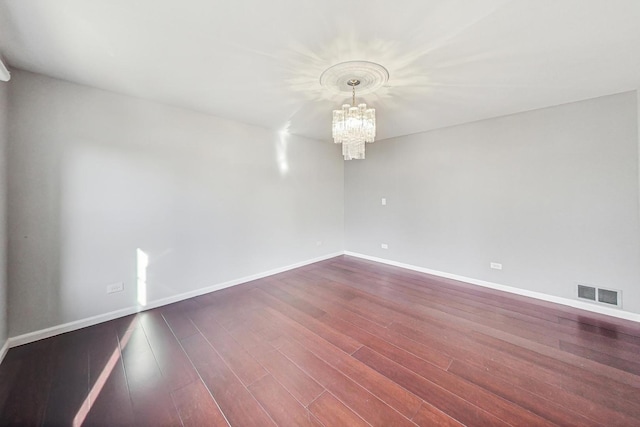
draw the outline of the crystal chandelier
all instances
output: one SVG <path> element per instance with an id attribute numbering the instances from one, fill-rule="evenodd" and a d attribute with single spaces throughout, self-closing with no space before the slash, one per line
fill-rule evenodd
<path id="1" fill-rule="evenodd" d="M 340 110 L 333 110 L 333 119 L 332 132 L 335 144 L 342 144 L 342 151 L 345 160 L 358 159 L 365 159 L 365 143 L 370 143 L 374 141 L 376 132 L 375 109 L 371 108 L 367 108 L 366 104 L 362 103 L 356 106 L 355 101 L 355 87 L 360 84 L 360 80 L 356 79 L 350 79 L 347 83 L 352 89 L 352 105 L 344 104 Z"/>

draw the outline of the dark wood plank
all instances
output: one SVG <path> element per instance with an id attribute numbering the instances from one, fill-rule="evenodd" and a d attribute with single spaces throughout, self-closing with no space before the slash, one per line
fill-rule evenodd
<path id="1" fill-rule="evenodd" d="M 508 319 L 500 313 L 504 312 L 516 317 L 510 320 L 516 320 L 525 315 L 508 310 L 504 310 L 493 305 L 485 306 L 477 302 L 448 295 L 444 298 L 438 295 L 448 292 L 439 288 L 429 287 L 430 280 L 425 280 L 425 274 L 419 286 L 410 284 L 411 279 L 407 273 L 402 273 L 402 280 L 390 279 L 386 276 L 381 277 L 371 276 L 367 278 L 366 283 L 358 282 L 358 278 L 353 279 L 353 275 L 348 275 L 349 285 L 355 285 L 364 290 L 373 283 L 380 285 L 375 289 L 385 292 L 384 296 L 389 297 L 392 289 L 396 292 L 398 298 L 408 297 L 410 302 L 416 302 L 423 306 L 449 313 L 454 313 L 460 318 L 467 318 L 481 323 L 490 324 L 498 328 L 512 329 L 512 321 L 505 321 Z M 333 266 L 334 274 L 330 277 L 339 278 L 343 265 L 337 268 Z M 539 340 L 545 341 L 545 335 L 539 332 L 529 334 Z M 527 333 L 525 328 L 514 329 L 519 333 Z M 328 273 L 323 269 L 319 274 L 327 275 Z M 497 324 L 491 320 L 498 320 Z M 529 320 L 532 318 L 524 316 Z M 484 309 L 477 308 L 482 306 Z"/>
<path id="2" fill-rule="evenodd" d="M 519 311 L 515 311 L 508 307 L 504 307 L 488 299 L 483 300 L 479 298 L 470 299 L 450 291 L 448 287 L 434 287 L 429 280 L 415 280 L 404 275 L 400 277 L 381 277 L 365 271 L 364 275 L 368 283 L 375 282 L 386 286 L 390 285 L 421 302 L 421 304 L 438 309 L 438 307 L 447 307 L 447 312 L 459 314 L 457 316 L 477 319 L 473 315 L 478 315 L 478 319 L 487 320 L 497 320 L 499 327 L 517 326 L 535 329 L 538 324 L 544 325 L 546 321 L 537 317 L 537 313 L 525 314 Z M 337 270 L 346 269 L 352 271 L 342 265 Z M 557 317 L 553 317 L 553 322 L 557 325 Z M 511 321 L 506 322 L 507 318 Z"/>
<path id="3" fill-rule="evenodd" d="M 276 285 L 289 292 L 309 301 L 326 312 L 346 312 L 358 316 L 382 326 L 387 326 L 393 321 L 383 313 L 359 309 L 348 303 L 352 299 L 358 296 L 355 293 L 347 299 L 341 296 L 344 292 L 333 286 L 334 284 L 328 283 L 321 287 L 314 284 L 312 280 L 307 279 L 301 275 L 296 275 L 294 279 L 289 278 Z"/>
<path id="4" fill-rule="evenodd" d="M 120 338 L 122 350 L 122 357 L 132 402 L 135 424 L 140 426 L 173 425 L 180 425 L 180 419 L 170 394 L 170 390 L 163 377 L 152 350 L 148 342 L 144 329 L 141 326 L 125 331 Z"/>
<path id="5" fill-rule="evenodd" d="M 3 422 L 8 423 L 8 420 L 3 417 L 4 414 L 3 409 L 5 407 L 5 403 L 13 391 L 13 385 L 18 383 L 19 374 L 25 361 L 23 358 L 11 357 L 6 357 L 0 367 L 0 426 Z"/>
<path id="6" fill-rule="evenodd" d="M 159 311 L 150 311 L 142 314 L 140 321 L 156 361 L 168 390 L 175 390 L 193 382 L 198 379 L 197 373 L 190 362 L 176 338 Z"/>
<path id="7" fill-rule="evenodd" d="M 56 337 L 60 350 L 58 357 L 58 364 L 55 369 L 57 378 L 54 378 L 47 407 L 44 425 L 94 425 L 98 424 L 121 425 L 133 425 L 133 415 L 128 388 L 120 355 L 120 348 L 115 325 L 121 326 L 120 322 L 109 322 Z"/>
<path id="8" fill-rule="evenodd" d="M 433 426 L 458 427 L 462 427 L 463 425 L 446 414 L 429 404 L 425 402 L 420 408 L 412 420 L 413 421 L 420 426 L 428 427 Z"/>
<path id="9" fill-rule="evenodd" d="M 605 322 L 604 323 L 592 320 L 589 316 L 585 316 L 573 318 L 568 318 L 561 316 L 559 319 L 559 324 L 569 326 L 572 330 L 576 330 L 593 335 L 597 335 L 613 339 L 617 342 L 627 342 L 640 347 L 640 339 L 636 330 L 635 334 L 629 327 L 620 330 L 615 326 Z"/>
<path id="10" fill-rule="evenodd" d="M 279 426 L 290 426 L 294 427 L 301 426 L 305 426 L 312 427 L 316 425 L 308 410 L 303 406 L 281 385 L 269 374 L 249 386 L 249 390 L 276 423 Z"/>
<path id="11" fill-rule="evenodd" d="M 325 392 L 309 405 L 309 409 L 317 418 L 320 422 L 326 426 L 338 426 L 361 427 L 371 426 L 336 398 L 328 392 Z"/>
<path id="12" fill-rule="evenodd" d="M 92 336 L 89 346 L 89 363 L 90 407 L 84 421 L 84 425 L 134 426 L 134 415 L 122 358 L 121 344 L 112 325 L 108 325 L 104 330 Z"/>
<path id="13" fill-rule="evenodd" d="M 15 368 L 20 370 L 14 377 L 14 383 L 0 411 L 0 425 L 35 426 L 42 425 L 54 372 L 54 356 L 58 342 L 55 337 L 15 348 L 9 350 L 2 364 L 3 369 Z"/>
<path id="14" fill-rule="evenodd" d="M 88 331 L 83 330 L 63 334 L 57 341 L 57 351 L 51 356 L 54 361 L 54 373 L 43 423 L 47 425 L 72 425 L 77 417 L 83 417 L 90 410 L 89 389 Z"/>
<path id="15" fill-rule="evenodd" d="M 522 387 L 544 398 L 554 397 L 555 402 L 561 402 L 568 407 L 583 408 L 587 407 L 605 414 L 609 411 L 605 408 L 610 408 L 638 417 L 638 408 L 624 400 L 602 393 L 599 387 L 584 381 L 583 377 L 568 375 L 564 372 L 551 371 L 535 364 L 535 358 L 528 361 L 520 360 L 514 357 L 508 352 L 497 351 L 493 348 L 480 344 L 461 335 L 449 335 L 445 341 L 434 340 L 438 346 L 451 354 L 455 354 L 458 360 L 481 366 L 486 370 L 490 370 L 497 381 L 498 376 L 503 380 L 511 384 L 512 388 Z M 427 332 L 428 326 L 415 325 L 420 331 L 397 324 L 393 324 L 391 328 L 395 331 L 421 341 Z M 595 404 L 599 401 L 603 406 Z"/>
<path id="16" fill-rule="evenodd" d="M 201 309 L 201 305 L 197 303 L 193 298 L 180 302 L 159 308 L 158 310 L 161 314 L 178 340 L 185 338 L 198 333 L 197 329 L 189 319 L 189 314 Z"/>
<path id="17" fill-rule="evenodd" d="M 300 367 L 358 415 L 373 426 L 409 426 L 415 424 L 368 391 L 335 369 L 303 347 L 289 341 L 279 350 Z"/>
<path id="18" fill-rule="evenodd" d="M 577 396 L 581 396 L 593 402 L 600 402 L 605 406 L 631 415 L 636 417 L 640 416 L 640 406 L 635 405 L 624 398 L 628 390 L 625 386 L 620 390 L 620 384 L 612 383 L 608 393 L 602 394 L 601 389 L 603 379 L 594 376 L 590 371 L 570 369 L 554 370 L 539 364 L 537 356 L 528 354 L 526 358 L 513 356 L 514 348 L 509 346 L 501 350 L 495 347 L 501 341 L 495 342 L 493 346 L 483 344 L 471 339 L 472 334 L 463 334 L 449 331 L 443 332 L 429 331 L 431 325 L 418 321 L 412 321 L 411 328 L 399 323 L 391 324 L 390 329 L 417 341 L 423 342 L 427 340 L 433 341 L 435 345 L 450 354 L 454 354 L 458 360 L 479 365 L 484 368 L 492 371 L 494 375 L 501 375 L 503 379 L 517 385 L 530 389 L 536 384 L 537 393 L 543 397 L 560 393 L 564 390 Z M 442 340 L 435 335 L 442 334 Z M 584 405 L 578 404 L 578 409 Z"/>
<path id="19" fill-rule="evenodd" d="M 367 348 L 363 347 L 355 353 L 354 357 L 383 374 L 422 398 L 427 402 L 461 423 L 469 425 L 481 425 L 504 426 L 511 425 L 491 413 L 481 409 L 455 394 L 439 386 L 414 372 Z M 545 423 L 532 417 L 527 417 L 526 424 L 523 418 L 518 425 L 545 425 Z"/>
<path id="20" fill-rule="evenodd" d="M 517 387 L 507 381 L 497 378 L 489 371 L 455 360 L 450 368 L 451 372 L 498 395 L 519 405 L 534 413 L 544 417 L 559 425 L 574 426 L 619 425 L 633 425 L 633 419 L 597 404 L 597 402 L 580 401 L 581 407 L 574 404 L 578 402 L 569 395 L 563 395 L 561 399 L 556 399 L 561 396 L 557 394 L 543 397 L 523 388 Z M 570 407 L 580 408 L 580 413 L 569 410 Z M 557 398 L 552 400 L 548 398 Z"/>
<path id="21" fill-rule="evenodd" d="M 229 425 L 214 399 L 202 382 L 198 379 L 192 383 L 174 391 L 171 393 L 182 423 L 183 427 L 199 427 L 203 426 L 220 427 Z"/>
<path id="22" fill-rule="evenodd" d="M 384 278 L 395 277 L 404 282 L 414 281 L 422 287 L 429 287 L 447 292 L 451 290 L 464 293 L 472 299 L 482 298 L 486 301 L 492 301 L 499 304 L 503 307 L 517 309 L 518 312 L 525 312 L 531 315 L 565 324 L 571 323 L 580 325 L 584 328 L 591 326 L 598 333 L 624 340 L 631 338 L 637 339 L 633 342 L 640 343 L 640 328 L 633 322 L 557 304 L 491 289 L 453 280 L 421 273 L 393 266 L 347 256 L 339 256 L 321 263 L 317 263 L 307 266 L 307 268 L 314 269 L 328 265 L 337 265 L 341 268 L 348 266 L 354 266 L 370 275 L 374 274 Z"/>
<path id="23" fill-rule="evenodd" d="M 516 387 L 523 388 L 533 393 L 562 404 L 567 408 L 584 411 L 586 416 L 592 411 L 605 415 L 611 412 L 625 414 L 636 419 L 640 419 L 640 402 L 631 402 L 625 399 L 618 398 L 615 393 L 611 393 L 609 388 L 592 384 L 580 378 L 542 368 L 533 364 L 512 358 L 493 360 L 489 359 L 475 360 L 481 363 L 481 368 L 492 373 L 492 377 L 506 381 Z"/>
<path id="24" fill-rule="evenodd" d="M 364 344 L 365 345 L 385 355 L 395 355 L 399 353 L 408 353 L 413 356 L 442 369 L 446 369 L 450 365 L 452 358 L 449 356 L 437 350 L 435 346 L 426 345 L 407 339 L 402 336 L 390 333 L 387 329 L 380 329 L 378 334 L 373 334 L 348 322 L 332 317 L 326 317 L 324 320 L 327 324 Z"/>
<path id="25" fill-rule="evenodd" d="M 475 293 L 472 300 L 456 294 L 452 295 L 449 287 L 440 287 L 433 293 L 437 294 L 444 293 L 448 300 L 453 299 L 466 305 L 468 311 L 476 314 L 480 313 L 485 317 L 497 314 L 503 315 L 513 319 L 506 323 L 525 329 L 531 329 L 541 333 L 554 332 L 549 336 L 555 336 L 562 342 L 574 344 L 603 353 L 603 358 L 607 355 L 633 362 L 637 359 L 637 355 L 640 351 L 640 346 L 620 340 L 611 340 L 612 331 L 606 330 L 606 336 L 575 327 L 578 323 L 569 324 L 557 316 L 541 316 L 539 311 L 531 311 L 523 308 L 521 304 L 515 306 L 498 303 L 492 299 L 484 298 Z M 557 346 L 557 341 L 554 339 L 547 342 Z M 429 281 L 423 281 L 422 286 L 427 285 L 430 290 Z M 439 301 L 443 307 L 449 307 L 443 301 Z M 616 333 L 612 336 L 619 336 L 622 334 Z M 431 300 L 437 301 L 431 296 Z M 485 310 L 491 310 L 490 314 Z"/>
<path id="26" fill-rule="evenodd" d="M 304 313 L 259 289 L 256 289 L 260 299 L 265 303 L 269 305 L 275 310 L 290 318 L 306 328 L 320 336 L 347 353 L 351 353 L 361 346 L 360 343 L 328 327 L 324 324 L 316 319 Z"/>
<path id="27" fill-rule="evenodd" d="M 504 332 L 503 330 L 493 329 L 483 324 L 476 324 L 464 318 L 460 319 L 454 316 L 428 309 L 414 308 L 414 304 L 407 300 L 406 305 L 408 310 L 416 317 L 423 322 L 437 324 L 444 329 L 452 329 L 476 337 L 485 337 L 479 342 L 485 342 L 498 340 L 506 343 L 523 352 L 529 351 L 544 356 L 548 356 L 547 359 L 554 359 L 562 360 L 563 364 L 568 364 L 580 368 L 586 365 L 592 365 L 595 369 L 595 364 L 589 360 L 583 358 L 573 357 L 557 348 L 550 347 L 530 339 Z M 631 375 L 609 366 L 601 366 L 598 370 L 600 376 L 608 377 L 615 381 L 624 383 L 635 387 L 639 386 L 640 377 Z M 629 390 L 630 395 L 633 396 L 638 392 Z M 354 304 L 360 303 L 354 300 Z"/>
<path id="28" fill-rule="evenodd" d="M 359 362 L 354 358 L 335 347 L 326 345 L 319 337 L 310 334 L 305 336 L 296 336 L 296 341 L 319 358 L 335 369 L 361 386 L 409 419 L 415 415 L 422 402 L 419 398 L 371 368 Z"/>
<path id="29" fill-rule="evenodd" d="M 230 333 L 275 379 L 305 407 L 319 396 L 325 389 L 293 363 L 265 341 L 262 337 L 256 334 L 248 327 L 243 323 L 231 327 Z"/>
<path id="30" fill-rule="evenodd" d="M 635 353 L 635 361 L 631 360 L 633 356 L 629 355 L 625 358 L 619 358 L 604 352 L 599 351 L 564 341 L 560 341 L 560 349 L 586 359 L 592 360 L 636 375 L 640 375 L 640 353 Z"/>
<path id="31" fill-rule="evenodd" d="M 584 328 L 589 326 L 599 333 L 609 336 L 613 336 L 622 341 L 628 341 L 640 345 L 640 329 L 632 322 L 608 316 L 576 309 L 573 310 L 564 306 L 556 306 L 555 309 L 559 311 L 558 315 L 561 323 L 570 323 L 572 322 L 580 324 Z"/>
<path id="32" fill-rule="evenodd" d="M 311 332 L 294 328 L 291 320 L 281 317 L 282 323 L 278 323 L 277 330 L 271 335 L 278 335 L 278 332 L 289 339 L 294 339 L 327 363 L 372 393 L 408 418 L 412 417 L 417 411 L 421 404 L 421 400 L 404 389 L 373 370 L 351 358 L 348 354 L 333 346 L 327 345 L 326 341 Z M 267 308 L 265 315 L 274 312 Z M 447 367 L 451 360 L 446 360 Z M 326 315 L 320 320 L 324 322 Z M 270 322 L 278 322 L 276 319 Z"/>
<path id="33" fill-rule="evenodd" d="M 204 383 L 216 401 L 230 425 L 245 426 L 274 426 L 276 425 L 238 378 L 202 335 L 198 334 L 187 338 L 182 341 L 183 347 L 199 373 Z"/>
<path id="34" fill-rule="evenodd" d="M 603 354 L 603 356 L 610 356 L 624 360 L 633 362 L 637 362 L 637 355 L 640 354 L 640 346 L 624 341 L 588 332 L 578 330 L 572 332 L 572 335 L 567 334 L 563 334 L 560 339 L 560 349 L 564 343 L 569 343 L 583 347 L 589 350 L 593 350 Z"/>
<path id="35" fill-rule="evenodd" d="M 347 271 L 357 272 L 359 276 L 375 279 L 379 279 L 396 284 L 407 285 L 422 292 L 426 295 L 442 295 L 448 299 L 453 298 L 470 306 L 476 306 L 483 307 L 518 318 L 525 316 L 530 321 L 537 319 L 558 323 L 559 319 L 558 315 L 543 309 L 533 304 L 531 299 L 475 286 L 440 277 L 399 269 L 389 272 L 380 272 L 377 265 L 374 270 L 370 264 L 360 263 L 364 260 L 355 260 L 351 258 L 344 258 L 331 264 Z"/>
<path id="36" fill-rule="evenodd" d="M 219 324 L 214 320 L 212 316 L 208 316 L 206 312 L 199 312 L 191 318 L 202 334 L 232 370 L 245 385 L 251 384 L 267 374 L 266 370 Z"/>
<path id="37" fill-rule="evenodd" d="M 278 287 L 279 282 L 274 279 L 269 279 L 264 281 L 269 285 L 260 288 L 269 294 L 313 318 L 318 318 L 324 315 L 324 311 L 308 301 L 297 297 Z"/>
<path id="38" fill-rule="evenodd" d="M 610 393 L 614 393 L 617 397 L 634 402 L 640 401 L 640 377 L 597 362 L 567 353 L 549 352 L 547 348 L 531 347 L 531 343 L 520 343 L 521 345 L 482 334 L 472 333 L 471 335 L 474 339 L 507 353 L 520 359 L 536 365 L 541 368 L 571 376 L 598 387 L 606 387 Z"/>

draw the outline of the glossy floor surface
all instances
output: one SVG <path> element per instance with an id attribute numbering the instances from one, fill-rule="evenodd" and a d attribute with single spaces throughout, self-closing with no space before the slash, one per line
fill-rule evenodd
<path id="1" fill-rule="evenodd" d="M 0 368 L 0 425 L 209 426 L 411 426 L 415 425 L 520 426 L 639 426 L 640 422 L 640 325 L 362 260 L 342 256 L 274 276 L 9 350 Z"/>

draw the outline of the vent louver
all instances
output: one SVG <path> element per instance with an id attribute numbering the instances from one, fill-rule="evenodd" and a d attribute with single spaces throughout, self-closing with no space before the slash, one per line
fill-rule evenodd
<path id="1" fill-rule="evenodd" d="M 596 289 L 597 288 L 583 285 L 578 285 L 578 297 L 581 298 L 590 300 L 595 301 L 596 299 Z"/>
<path id="2" fill-rule="evenodd" d="M 598 301 L 603 303 L 615 305 L 619 305 L 618 302 L 618 293 L 619 292 L 605 289 L 598 289 Z"/>
<path id="3" fill-rule="evenodd" d="M 596 287 L 582 284 L 577 284 L 577 297 L 580 299 L 587 300 L 593 302 L 620 307 L 622 306 L 621 301 L 621 291 Z"/>

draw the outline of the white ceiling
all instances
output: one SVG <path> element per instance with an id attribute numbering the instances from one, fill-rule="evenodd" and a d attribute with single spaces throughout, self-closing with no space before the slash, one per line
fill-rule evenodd
<path id="1" fill-rule="evenodd" d="M 378 140 L 396 136 L 639 88 L 640 84 L 640 0 L 365 0 L 0 0 L 0 51 L 10 66 L 94 87 L 181 106 L 249 123 L 321 139 L 330 139 L 331 109 L 338 108 L 346 99 L 320 88 L 319 75 L 331 65 L 348 60 L 363 60 L 381 63 L 391 74 L 387 86 L 362 98 L 377 110 Z"/>

